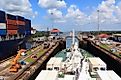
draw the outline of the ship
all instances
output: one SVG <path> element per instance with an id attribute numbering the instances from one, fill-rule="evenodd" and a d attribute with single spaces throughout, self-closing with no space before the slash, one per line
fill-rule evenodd
<path id="1" fill-rule="evenodd" d="M 73 30 L 72 43 L 72 44 L 70 48 L 65 48 L 67 49 L 62 50 L 62 53 L 57 54 L 48 61 L 46 66 L 46 70 L 42 70 L 36 78 L 35 80 L 41 80 L 39 79 L 44 80 L 121 80 L 121 78 L 112 70 L 107 70 L 107 64 L 102 60 L 98 57 L 90 56 L 88 56 L 86 55 L 84 50 L 80 48 L 79 47 L 78 42 L 75 41 L 75 37 L 74 32 Z M 61 56 L 62 55 L 64 56 Z"/>
<path id="2" fill-rule="evenodd" d="M 9 14 L 3 11 L 0 11 L 0 60 L 2 60 L 10 57 L 14 55 L 16 55 L 17 51 L 22 48 L 26 48 L 26 44 L 24 43 L 28 40 L 27 39 L 31 34 L 31 20 L 25 18 L 21 16 Z"/>

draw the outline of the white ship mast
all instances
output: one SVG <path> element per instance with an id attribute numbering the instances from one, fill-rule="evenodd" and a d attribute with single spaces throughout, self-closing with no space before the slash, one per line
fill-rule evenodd
<path id="1" fill-rule="evenodd" d="M 73 28 L 73 30 L 72 41 L 73 46 L 75 43 L 75 32 Z"/>

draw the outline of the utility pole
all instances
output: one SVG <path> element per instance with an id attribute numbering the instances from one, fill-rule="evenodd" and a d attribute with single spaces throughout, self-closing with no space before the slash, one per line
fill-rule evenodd
<path id="1" fill-rule="evenodd" d="M 53 18 L 54 13 L 52 11 L 51 14 L 52 18 L 51 16 L 52 26 L 52 30 L 53 28 L 54 21 Z"/>
<path id="2" fill-rule="evenodd" d="M 99 16 L 100 10 L 97 10 L 97 17 L 98 21 L 97 19 L 98 23 L 97 22 L 98 26 L 97 24 L 98 28 L 97 26 L 98 35 L 99 35 L 100 27 L 100 22 L 99 24 L 100 20 Z"/>

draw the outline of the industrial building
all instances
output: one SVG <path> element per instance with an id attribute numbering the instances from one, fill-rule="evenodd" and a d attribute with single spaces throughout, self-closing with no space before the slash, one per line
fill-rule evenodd
<path id="1" fill-rule="evenodd" d="M 115 42 L 116 41 L 121 42 L 121 34 L 113 34 L 113 38 Z"/>

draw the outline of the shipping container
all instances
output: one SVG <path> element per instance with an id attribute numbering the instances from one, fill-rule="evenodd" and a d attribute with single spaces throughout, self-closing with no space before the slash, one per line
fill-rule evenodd
<path id="1" fill-rule="evenodd" d="M 15 35 L 19 32 L 16 30 L 7 30 L 7 34 L 10 35 Z"/>
<path id="2" fill-rule="evenodd" d="M 16 20 L 8 19 L 7 20 L 7 24 L 17 25 L 17 21 Z"/>
<path id="3" fill-rule="evenodd" d="M 0 29 L 6 29 L 6 23 L 0 23 Z"/>
<path id="4" fill-rule="evenodd" d="M 17 25 L 25 25 L 25 21 L 23 21 L 17 20 Z"/>
<path id="5" fill-rule="evenodd" d="M 17 20 L 7 19 L 7 24 L 13 25 L 17 25 Z"/>
<path id="6" fill-rule="evenodd" d="M 0 29 L 0 36 L 5 35 L 7 34 L 5 29 Z"/>
<path id="7" fill-rule="evenodd" d="M 7 30 L 17 30 L 18 29 L 17 25 L 7 25 Z"/>
<path id="8" fill-rule="evenodd" d="M 31 20 L 25 19 L 25 24 L 26 22 L 25 26 L 26 24 L 26 30 L 31 30 Z"/>
<path id="9" fill-rule="evenodd" d="M 7 19 L 16 20 L 16 16 L 9 14 L 7 14 Z"/>
<path id="10" fill-rule="evenodd" d="M 6 22 L 5 13 L 6 12 L 0 11 L 0 23 L 5 23 Z"/>
<path id="11" fill-rule="evenodd" d="M 31 31 L 30 30 L 26 30 L 25 33 L 25 35 L 31 35 Z"/>
<path id="12" fill-rule="evenodd" d="M 25 18 L 20 16 L 16 16 L 17 20 L 22 21 L 26 20 L 25 19 Z"/>
<path id="13" fill-rule="evenodd" d="M 18 28 L 18 33 L 21 34 L 25 34 L 26 30 L 25 32 L 25 26 L 17 26 Z"/>
<path id="14" fill-rule="evenodd" d="M 0 23 L 6 23 L 6 20 L 2 19 L 0 19 Z"/>
<path id="15" fill-rule="evenodd" d="M 4 18 L 3 17 L 5 18 L 5 12 L 4 11 L 0 11 L 0 18 Z"/>

